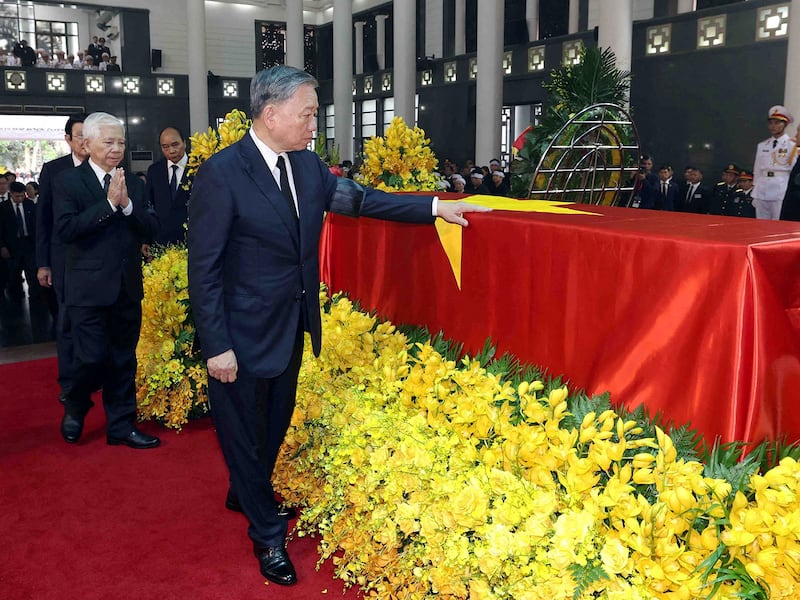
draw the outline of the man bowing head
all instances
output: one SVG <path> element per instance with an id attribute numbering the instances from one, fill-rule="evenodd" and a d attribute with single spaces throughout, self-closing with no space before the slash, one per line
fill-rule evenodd
<path id="1" fill-rule="evenodd" d="M 256 73 L 250 86 L 253 127 L 241 140 L 211 157 L 201 166 L 195 179 L 189 209 L 189 290 L 197 331 L 208 368 L 211 411 L 231 478 L 226 507 L 244 512 L 250 523 L 248 532 L 264 578 L 285 586 L 296 582 L 296 573 L 285 548 L 288 510 L 275 501 L 270 478 L 293 411 L 305 332 L 309 332 L 314 353 L 320 354 L 321 324 L 318 300 L 319 276 L 318 246 L 325 211 L 415 223 L 433 223 L 437 216 L 466 227 L 465 212 L 489 210 L 464 203 L 441 203 L 434 197 L 394 195 L 362 187 L 350 180 L 334 176 L 316 154 L 307 149 L 317 125 L 317 82 L 311 75 L 292 67 L 278 66 Z"/>

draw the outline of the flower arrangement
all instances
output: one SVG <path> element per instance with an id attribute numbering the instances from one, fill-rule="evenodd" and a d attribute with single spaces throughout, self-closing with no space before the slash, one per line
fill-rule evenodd
<path id="1" fill-rule="evenodd" d="M 338 577 L 378 598 L 564 599 L 593 598 L 629 600 L 656 598 L 796 598 L 800 592 L 800 473 L 797 461 L 788 456 L 762 475 L 748 459 L 739 463 L 738 477 L 713 476 L 713 469 L 684 454 L 666 432 L 614 411 L 606 401 L 569 396 L 558 381 L 527 380 L 506 361 L 453 360 L 428 341 L 411 341 L 391 325 L 357 310 L 346 298 L 336 297 L 323 314 L 325 344 L 318 361 L 307 356 L 301 371 L 296 410 L 276 470 L 275 485 L 288 501 L 304 506 L 296 535 L 320 534 L 321 560 L 333 559 Z"/>
<path id="2" fill-rule="evenodd" d="M 187 252 L 185 248 L 170 246 L 158 251 L 154 259 L 143 267 L 144 297 L 142 304 L 142 321 L 137 353 L 138 366 L 136 379 L 138 412 L 141 419 L 157 419 L 170 428 L 180 429 L 191 417 L 208 413 L 207 390 L 207 372 L 200 353 L 194 347 L 195 329 L 191 314 L 188 295 Z"/>
<path id="3" fill-rule="evenodd" d="M 320 290 L 325 342 L 320 358 L 304 357 L 294 415 L 275 471 L 274 486 L 290 502 L 304 507 L 296 535 L 319 534 L 321 560 L 333 559 L 338 577 L 379 598 L 572 599 L 642 600 L 652 598 L 776 599 L 797 597 L 800 587 L 800 471 L 794 446 L 774 456 L 774 467 L 759 469 L 758 451 L 723 462 L 725 450 L 717 448 L 706 465 L 696 460 L 681 429 L 667 434 L 640 415 L 612 409 L 607 399 L 570 395 L 559 379 L 549 380 L 507 359 L 489 360 L 490 353 L 456 361 L 459 352 L 415 330 L 402 331 L 363 312 L 341 295 L 330 299 Z M 145 267 L 145 295 L 137 383 L 140 415 L 180 429 L 193 411 L 205 408 L 206 370 L 193 348 L 194 329 L 188 305 L 185 249 L 167 248 Z"/>
<path id="4" fill-rule="evenodd" d="M 190 137 L 190 143 L 191 151 L 189 155 L 186 170 L 186 179 L 185 188 L 190 189 L 193 179 L 202 163 L 217 152 L 241 139 L 248 131 L 252 123 L 243 111 L 235 109 L 227 114 L 216 130 L 210 127 L 203 133 L 198 132 Z"/>
<path id="5" fill-rule="evenodd" d="M 435 171 L 437 167 L 437 161 L 429 145 L 431 141 L 426 138 L 423 130 L 418 127 L 410 128 L 401 117 L 395 117 L 387 129 L 385 137 L 372 137 L 365 143 L 363 163 L 356 178 L 358 182 L 371 187 L 387 191 L 432 191 L 440 189 L 439 182 L 441 178 Z"/>

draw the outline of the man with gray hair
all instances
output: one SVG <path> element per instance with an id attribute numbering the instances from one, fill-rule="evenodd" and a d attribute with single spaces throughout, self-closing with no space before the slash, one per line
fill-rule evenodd
<path id="1" fill-rule="evenodd" d="M 136 411 L 135 378 L 137 362 L 135 352 L 140 330 L 143 291 L 140 249 L 141 239 L 152 237 L 157 229 L 157 218 L 143 199 L 143 186 L 139 178 L 118 167 L 125 155 L 125 132 L 122 122 L 110 114 L 99 112 L 89 115 L 84 122 L 82 132 L 89 158 L 79 166 L 64 171 L 56 188 L 53 206 L 56 232 L 66 247 L 66 262 L 64 274 L 64 295 L 73 338 L 74 354 L 73 382 L 64 402 L 65 410 L 60 432 L 67 443 L 76 443 L 80 439 L 86 414 L 93 404 L 89 396 L 95 389 L 102 388 L 108 445 L 126 445 L 137 450 L 159 446 L 159 439 L 138 430 L 135 425 Z"/>
<path id="2" fill-rule="evenodd" d="M 294 408 L 305 331 L 309 332 L 314 353 L 320 354 L 321 323 L 318 300 L 319 278 L 319 239 L 326 211 L 415 223 L 433 223 L 437 216 L 466 227 L 465 212 L 488 210 L 463 203 L 440 202 L 434 197 L 394 195 L 362 187 L 351 180 L 334 176 L 316 154 L 307 149 L 317 125 L 317 82 L 311 75 L 290 66 L 276 66 L 256 74 L 251 83 L 252 128 L 240 141 L 215 154 L 201 166 L 194 182 L 189 210 L 189 292 L 201 347 L 207 362 L 211 411 L 231 478 L 226 507 L 243 512 L 251 523 L 248 532 L 264 578 L 284 586 L 296 583 L 296 573 L 284 546 L 290 512 L 277 505 L 270 478 Z"/>

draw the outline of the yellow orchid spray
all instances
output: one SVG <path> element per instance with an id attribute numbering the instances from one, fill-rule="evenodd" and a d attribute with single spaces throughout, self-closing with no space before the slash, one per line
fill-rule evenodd
<path id="1" fill-rule="evenodd" d="M 363 589 L 369 598 L 532 600 L 601 599 L 605 600 L 696 599 L 792 599 L 800 597 L 800 465 L 788 455 L 772 468 L 746 475 L 737 489 L 726 479 L 708 475 L 709 466 L 680 454 L 677 441 L 664 431 L 622 415 L 608 405 L 582 409 L 561 384 L 540 378 L 518 381 L 474 358 L 453 359 L 431 339 L 413 341 L 390 324 L 357 309 L 347 298 L 321 290 L 324 350 L 315 360 L 308 344 L 299 379 L 296 407 L 275 473 L 274 486 L 290 503 L 304 507 L 295 535 L 318 535 L 321 560 L 331 560 L 340 579 Z M 186 294 L 186 252 L 170 247 L 145 268 L 145 293 L 137 384 L 140 415 L 179 428 L 205 400 L 205 368 L 192 350 L 193 330 Z"/>
<path id="2" fill-rule="evenodd" d="M 395 117 L 387 129 L 385 137 L 376 136 L 369 139 L 364 145 L 364 160 L 356 178 L 359 183 L 386 191 L 434 191 L 438 189 L 441 178 L 435 171 L 438 163 L 430 147 L 430 141 L 420 127 L 410 128 L 401 117 Z"/>
<path id="3" fill-rule="evenodd" d="M 190 137 L 190 143 L 191 151 L 189 155 L 186 171 L 187 182 L 184 186 L 189 189 L 196 173 L 202 163 L 217 152 L 241 139 L 251 126 L 251 121 L 242 110 L 235 109 L 227 114 L 216 130 L 210 127 L 204 132 L 198 132 Z"/>

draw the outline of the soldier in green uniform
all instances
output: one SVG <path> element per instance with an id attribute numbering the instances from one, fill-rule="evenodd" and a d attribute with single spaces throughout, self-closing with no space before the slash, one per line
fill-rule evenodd
<path id="1" fill-rule="evenodd" d="M 712 196 L 708 209 L 708 214 L 721 215 L 728 215 L 732 214 L 734 199 L 740 191 L 737 182 L 741 169 L 736 165 L 730 162 L 722 173 L 722 181 L 716 184 Z"/>

